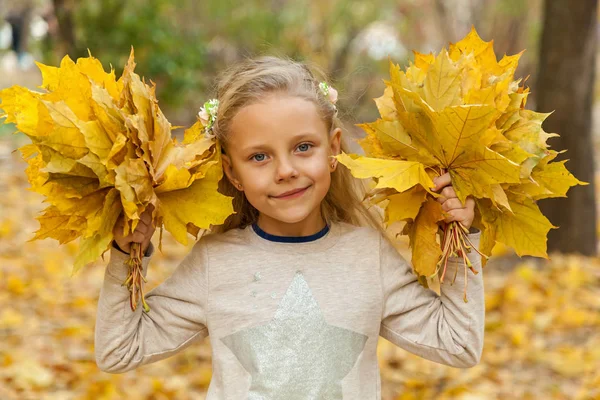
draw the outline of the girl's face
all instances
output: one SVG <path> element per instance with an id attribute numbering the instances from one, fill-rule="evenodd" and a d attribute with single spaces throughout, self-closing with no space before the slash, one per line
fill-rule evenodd
<path id="1" fill-rule="evenodd" d="M 274 234 L 289 234 L 294 231 L 298 234 L 310 234 L 324 226 L 320 211 L 320 205 L 328 191 L 333 170 L 331 155 L 340 154 L 341 129 L 337 128 L 330 135 L 325 124 L 321 119 L 314 104 L 304 99 L 283 94 L 272 94 L 260 102 L 244 107 L 233 117 L 227 149 L 227 155 L 223 155 L 223 167 L 228 178 L 239 190 L 243 190 L 248 200 L 260 213 L 259 222 L 262 228 Z"/>

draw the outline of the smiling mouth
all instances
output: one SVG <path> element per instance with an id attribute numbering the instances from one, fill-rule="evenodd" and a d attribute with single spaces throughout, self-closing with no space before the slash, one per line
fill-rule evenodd
<path id="1" fill-rule="evenodd" d="M 310 186 L 304 188 L 291 191 L 287 193 L 277 196 L 272 196 L 273 198 L 280 199 L 285 199 L 298 197 L 302 195 Z"/>

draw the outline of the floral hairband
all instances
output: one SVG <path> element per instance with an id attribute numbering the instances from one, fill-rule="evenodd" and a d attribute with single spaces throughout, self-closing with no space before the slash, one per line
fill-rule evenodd
<path id="1" fill-rule="evenodd" d="M 337 103 L 338 94 L 337 90 L 325 82 L 320 82 L 319 84 L 319 88 L 322 94 L 330 101 L 334 108 L 337 113 L 336 101 Z"/>
<path id="2" fill-rule="evenodd" d="M 219 100 L 213 98 L 204 103 L 203 107 L 201 107 L 198 116 L 204 128 L 206 135 L 210 137 L 214 137 L 213 126 L 217 118 L 219 104 Z M 325 82 L 319 82 L 319 88 L 321 92 L 329 101 L 333 106 L 335 111 L 337 112 L 336 101 L 337 103 L 338 94 L 337 90 Z"/>
<path id="3" fill-rule="evenodd" d="M 205 133 L 210 137 L 214 137 L 213 126 L 217 118 L 218 109 L 219 103 L 218 99 L 211 99 L 205 102 L 203 107 L 201 107 L 198 116 L 204 128 Z"/>

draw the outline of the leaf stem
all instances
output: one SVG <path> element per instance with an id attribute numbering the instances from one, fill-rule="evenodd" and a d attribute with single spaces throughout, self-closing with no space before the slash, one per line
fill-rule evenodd
<path id="1" fill-rule="evenodd" d="M 142 249 L 140 243 L 135 242 L 131 244 L 130 258 L 125 263 L 129 268 L 128 276 L 122 286 L 126 285 L 130 293 L 130 306 L 133 312 L 137 309 L 138 294 L 139 296 L 141 293 L 141 299 L 144 311 L 149 312 L 150 308 L 146 302 L 143 288 L 144 282 L 148 283 L 142 272 Z"/>
<path id="2" fill-rule="evenodd" d="M 468 281 L 468 269 L 475 275 L 479 273 L 474 267 L 467 254 L 473 249 L 479 253 L 483 257 L 488 258 L 477 249 L 468 237 L 470 231 L 458 221 L 453 221 L 443 225 L 442 252 L 441 259 L 438 261 L 436 273 L 439 271 L 439 267 L 442 263 L 445 266 L 439 282 L 443 284 L 449 258 L 453 256 L 462 258 L 464 269 L 464 287 L 463 298 L 464 302 L 468 303 L 467 295 Z M 457 264 L 453 278 L 450 284 L 453 285 L 457 276 L 459 265 Z"/>

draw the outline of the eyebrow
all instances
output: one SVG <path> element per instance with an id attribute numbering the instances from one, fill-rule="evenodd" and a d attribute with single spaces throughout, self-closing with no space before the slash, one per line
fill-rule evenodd
<path id="1" fill-rule="evenodd" d="M 302 132 L 304 133 L 297 134 L 293 136 L 290 138 L 290 142 L 296 142 L 302 139 L 306 138 L 312 138 L 314 139 L 317 135 L 316 133 L 312 132 Z M 269 144 L 259 144 L 261 145 L 256 145 L 243 148 L 242 151 L 244 153 L 260 150 L 267 149 L 269 148 Z"/>

